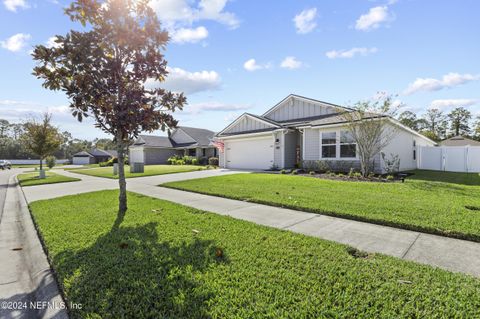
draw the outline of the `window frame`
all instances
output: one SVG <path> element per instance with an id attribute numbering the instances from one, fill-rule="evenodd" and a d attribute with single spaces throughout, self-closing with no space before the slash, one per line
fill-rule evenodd
<path id="1" fill-rule="evenodd" d="M 328 160 L 337 159 L 338 155 L 338 136 L 337 131 L 321 131 L 320 134 L 320 158 Z M 335 156 L 333 157 L 323 157 L 323 146 L 335 146 Z M 323 144 L 323 134 L 328 134 L 330 133 L 335 133 L 335 143 Z"/>
<path id="2" fill-rule="evenodd" d="M 357 143 L 341 143 L 341 132 L 348 132 L 348 129 L 340 128 L 339 129 L 325 130 L 326 131 L 319 130 L 319 147 L 320 145 L 319 154 L 319 158 L 322 160 L 359 160 L 358 152 L 358 148 Z M 355 157 L 341 157 L 341 145 L 355 145 Z M 322 146 L 331 146 L 335 145 L 335 157 L 323 157 Z M 327 144 L 323 144 L 323 134 L 327 133 L 335 133 L 335 144 Z"/>

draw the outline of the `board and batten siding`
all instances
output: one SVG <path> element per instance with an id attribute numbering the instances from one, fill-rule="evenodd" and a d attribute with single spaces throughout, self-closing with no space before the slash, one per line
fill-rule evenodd
<path id="1" fill-rule="evenodd" d="M 304 149 L 303 160 L 319 160 L 320 158 L 320 137 L 319 130 L 317 129 L 306 128 L 304 131 Z"/>
<path id="2" fill-rule="evenodd" d="M 255 131 L 272 128 L 272 126 L 248 116 L 245 116 L 234 125 L 223 132 L 223 133 L 228 134 L 243 132 Z"/>
<path id="3" fill-rule="evenodd" d="M 167 163 L 167 159 L 172 156 L 179 153 L 179 152 L 173 149 L 157 148 L 145 148 L 144 153 L 144 164 L 147 165 L 161 164 L 165 164 Z"/>
<path id="4" fill-rule="evenodd" d="M 338 111 L 333 107 L 329 105 L 323 104 L 319 102 L 310 102 L 305 100 L 292 97 L 284 102 L 275 109 L 269 112 L 264 115 L 265 117 L 275 121 L 286 121 L 296 119 L 306 118 L 329 114 L 338 113 Z"/>

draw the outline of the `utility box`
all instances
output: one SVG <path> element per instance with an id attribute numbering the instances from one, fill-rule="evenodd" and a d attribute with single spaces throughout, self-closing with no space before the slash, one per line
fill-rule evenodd
<path id="1" fill-rule="evenodd" d="M 130 163 L 130 172 L 133 173 L 144 173 L 144 163 L 140 162 L 136 162 L 138 163 Z"/>

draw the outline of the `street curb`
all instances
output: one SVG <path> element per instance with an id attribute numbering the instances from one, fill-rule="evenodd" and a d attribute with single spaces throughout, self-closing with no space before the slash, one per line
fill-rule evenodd
<path id="1" fill-rule="evenodd" d="M 14 184 L 18 199 L 20 213 L 19 218 L 24 230 L 24 245 L 26 266 L 30 276 L 33 289 L 31 293 L 33 298 L 32 302 L 47 303 L 47 307 L 42 305 L 42 309 L 37 311 L 38 318 L 47 319 L 53 318 L 58 319 L 68 319 L 68 308 L 59 288 L 57 277 L 51 265 L 43 239 L 32 214 L 31 215 L 26 198 L 16 176 L 13 176 Z"/>

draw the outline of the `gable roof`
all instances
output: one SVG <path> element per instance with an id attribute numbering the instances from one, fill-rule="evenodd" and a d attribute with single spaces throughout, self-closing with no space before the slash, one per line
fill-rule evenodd
<path id="1" fill-rule="evenodd" d="M 182 131 L 194 140 L 194 142 L 188 143 L 184 143 L 176 142 L 174 138 L 165 136 L 144 135 L 140 135 L 137 139 L 133 144 L 133 146 L 145 146 L 150 147 L 171 148 L 193 146 L 204 147 L 209 146 L 215 134 L 214 132 L 206 129 L 197 128 L 182 126 L 177 127 L 177 129 Z"/>
<path id="2" fill-rule="evenodd" d="M 88 153 L 95 157 L 97 156 L 102 157 L 108 157 L 113 156 L 110 153 L 104 150 L 98 149 L 93 149 L 89 151 L 88 152 Z"/>
<path id="3" fill-rule="evenodd" d="M 164 136 L 144 135 L 140 135 L 133 145 L 138 146 L 160 147 L 170 148 L 175 146 L 174 145 L 169 137 Z"/>
<path id="4" fill-rule="evenodd" d="M 245 112 L 246 113 L 244 113 L 238 117 L 231 123 L 221 131 L 214 136 L 220 136 L 233 135 L 250 133 L 257 132 L 269 131 L 277 129 L 282 127 L 282 125 L 281 124 L 269 119 L 265 118 L 262 116 L 260 116 Z M 245 118 L 250 118 L 256 121 L 258 121 L 264 124 L 269 127 L 264 129 L 258 130 L 253 130 L 231 133 L 225 133 L 225 131 L 227 131 L 238 123 Z"/>
<path id="5" fill-rule="evenodd" d="M 315 99 L 305 97 L 300 95 L 294 94 L 289 94 L 288 96 L 283 99 L 263 114 L 262 113 L 262 117 L 266 117 L 277 109 L 282 106 L 284 102 L 291 98 L 296 99 L 307 101 L 312 103 L 316 103 L 321 104 L 332 107 L 337 109 L 339 108 L 345 110 L 353 110 L 350 108 L 346 107 L 327 102 L 322 101 Z"/>
<path id="6" fill-rule="evenodd" d="M 455 136 L 442 141 L 438 144 L 441 146 L 468 146 L 466 145 L 475 146 L 480 146 L 480 142 L 463 136 L 458 135 L 460 136 Z"/>
<path id="7" fill-rule="evenodd" d="M 85 151 L 81 151 L 79 152 L 74 154 L 73 157 L 93 157 L 92 155 Z"/>
<path id="8" fill-rule="evenodd" d="M 184 132 L 194 140 L 196 141 L 195 145 L 198 146 L 206 146 L 210 145 L 211 141 L 215 134 L 215 132 L 206 129 L 189 127 L 184 126 L 180 126 L 177 128 L 181 130 Z"/>

